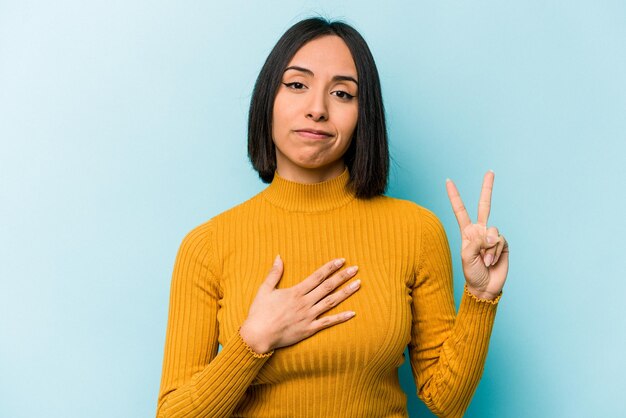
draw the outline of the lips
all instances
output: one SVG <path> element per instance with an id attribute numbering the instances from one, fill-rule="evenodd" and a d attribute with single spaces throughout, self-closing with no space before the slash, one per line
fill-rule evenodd
<path id="1" fill-rule="evenodd" d="M 301 136 L 308 138 L 318 139 L 322 139 L 326 138 L 331 137 L 334 135 L 329 132 L 320 130 L 306 129 L 295 130 L 296 134 L 297 133 Z"/>

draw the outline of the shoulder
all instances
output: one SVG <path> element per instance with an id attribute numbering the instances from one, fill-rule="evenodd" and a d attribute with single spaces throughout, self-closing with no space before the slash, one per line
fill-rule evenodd
<path id="1" fill-rule="evenodd" d="M 224 234 L 228 235 L 228 231 L 237 223 L 237 220 L 241 220 L 243 212 L 254 213 L 251 209 L 258 198 L 258 194 L 251 198 L 212 217 L 195 226 L 184 235 L 180 243 L 177 257 L 181 260 L 195 260 L 215 273 L 220 271 L 220 260 L 223 254 L 223 243 Z"/>
<path id="2" fill-rule="evenodd" d="M 379 210 L 384 211 L 390 215 L 401 216 L 418 223 L 427 222 L 440 222 L 438 217 L 429 209 L 417 203 L 409 200 L 391 197 L 384 195 L 382 195 L 372 199 L 367 203 Z"/>
<path id="3" fill-rule="evenodd" d="M 180 244 L 179 251 L 179 256 L 185 254 L 198 256 L 198 254 L 207 252 L 212 246 L 214 231 L 214 224 L 213 219 L 209 219 L 201 224 L 196 226 L 184 235 Z"/>
<path id="4" fill-rule="evenodd" d="M 261 197 L 261 193 L 258 193 L 249 199 L 230 208 L 222 212 L 217 214 L 191 229 L 186 235 L 184 240 L 192 240 L 190 241 L 210 239 L 212 236 L 218 234 L 225 226 L 230 224 L 243 216 L 253 213 L 260 203 Z"/>
<path id="5" fill-rule="evenodd" d="M 429 240 L 433 239 L 446 241 L 447 239 L 444 227 L 438 216 L 431 210 L 415 202 L 409 200 L 390 197 L 382 195 L 374 199 L 369 203 L 386 216 L 394 218 L 410 231 L 418 242 L 424 239 Z"/>

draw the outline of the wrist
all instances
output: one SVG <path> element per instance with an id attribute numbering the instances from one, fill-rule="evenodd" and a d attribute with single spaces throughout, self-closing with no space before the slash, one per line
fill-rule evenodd
<path id="1" fill-rule="evenodd" d="M 258 354 L 267 354 L 273 350 L 271 343 L 267 341 L 267 338 L 263 338 L 263 335 L 258 335 L 248 323 L 244 322 L 239 331 L 241 337 L 245 344 L 254 352 Z"/>
<path id="2" fill-rule="evenodd" d="M 498 297 L 501 292 L 495 293 L 475 288 L 470 285 L 466 283 L 465 287 L 468 292 L 475 297 L 480 300 L 485 300 L 490 301 L 494 300 Z"/>

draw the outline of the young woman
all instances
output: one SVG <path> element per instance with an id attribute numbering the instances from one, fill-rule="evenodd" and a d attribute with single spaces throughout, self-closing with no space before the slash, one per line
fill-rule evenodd
<path id="1" fill-rule="evenodd" d="M 444 229 L 435 214 L 414 203 L 384 196 L 388 172 L 388 146 L 380 84 L 374 60 L 363 38 L 349 25 L 315 18 L 296 23 L 280 39 L 261 70 L 254 89 L 249 116 L 249 158 L 261 177 L 269 186 L 258 195 L 194 228 L 183 240 L 174 266 L 161 386 L 157 413 L 158 417 L 407 417 L 406 399 L 396 375 L 407 344 L 418 394 L 433 412 L 441 416 L 461 416 L 468 405 L 481 376 L 497 305 L 508 271 L 508 244 L 495 227 L 487 227 L 494 173 L 485 174 L 476 224 L 471 222 L 453 182 L 447 181 L 447 190 L 462 233 L 462 259 L 466 285 L 459 311 L 455 316 L 450 253 Z"/>

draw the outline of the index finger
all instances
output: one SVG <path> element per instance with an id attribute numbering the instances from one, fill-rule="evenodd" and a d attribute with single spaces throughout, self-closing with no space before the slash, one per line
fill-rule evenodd
<path id="1" fill-rule="evenodd" d="M 489 170 L 485 175 L 484 178 L 481 192 L 478 207 L 478 214 L 477 223 L 486 226 L 490 212 L 492 192 L 493 188 L 494 179 L 495 175 L 493 171 Z"/>
<path id="2" fill-rule="evenodd" d="M 307 294 L 318 286 L 337 270 L 345 263 L 345 259 L 341 258 L 333 260 L 326 263 L 312 274 L 298 284 L 296 286 L 302 294 Z"/>
<path id="3" fill-rule="evenodd" d="M 447 193 L 461 231 L 465 230 L 465 227 L 471 224 L 471 220 L 469 216 L 458 191 L 454 183 L 449 179 L 447 179 L 446 184 Z"/>

